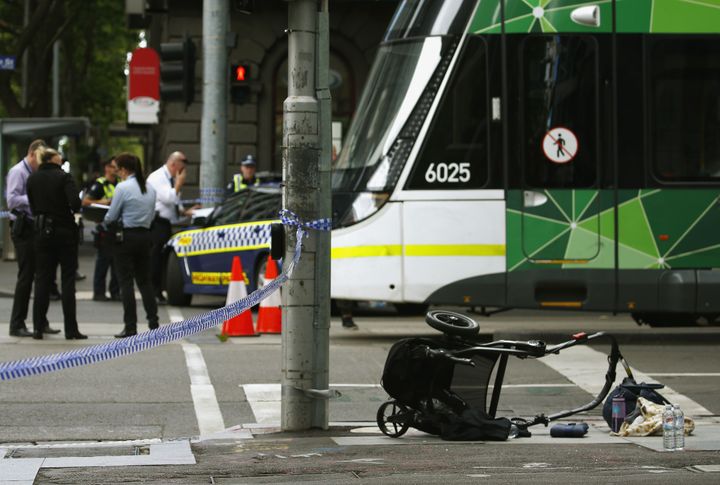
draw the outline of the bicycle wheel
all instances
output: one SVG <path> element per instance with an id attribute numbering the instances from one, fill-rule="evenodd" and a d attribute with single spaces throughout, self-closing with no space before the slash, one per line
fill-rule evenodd
<path id="1" fill-rule="evenodd" d="M 475 335 L 479 332 L 479 326 L 477 322 L 468 316 L 455 312 L 444 310 L 431 310 L 426 315 L 426 323 L 437 330 L 450 335 L 454 335 L 466 337 L 471 337 Z"/>
<path id="2" fill-rule="evenodd" d="M 383 403 L 378 409 L 376 418 L 378 426 L 382 433 L 392 438 L 396 438 L 401 436 L 409 429 L 411 414 L 406 407 L 394 400 L 390 400 Z"/>

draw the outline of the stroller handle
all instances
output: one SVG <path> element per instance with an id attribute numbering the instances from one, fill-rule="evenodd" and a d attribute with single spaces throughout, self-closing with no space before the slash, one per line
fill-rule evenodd
<path id="1" fill-rule="evenodd" d="M 573 339 L 547 348 L 547 353 L 557 353 L 561 350 L 591 340 L 604 337 L 610 339 L 611 345 L 611 351 L 608 357 L 608 369 L 605 376 L 605 383 L 603 387 L 596 397 L 591 401 L 584 405 L 574 409 L 562 411 L 548 416 L 542 415 L 538 415 L 531 421 L 522 425 L 525 427 L 543 423 L 546 427 L 548 423 L 577 413 L 593 409 L 605 399 L 610 391 L 616 379 L 616 365 L 620 361 L 628 374 L 628 376 L 632 376 L 629 366 L 625 361 L 620 352 L 616 339 L 612 336 L 603 332 L 598 332 L 590 335 L 583 333 L 574 335 Z"/>
<path id="2" fill-rule="evenodd" d="M 462 358 L 453 356 L 452 354 L 442 349 L 434 349 L 427 347 L 426 348 L 425 352 L 428 357 L 434 358 L 437 357 L 446 359 L 457 364 L 466 365 L 474 367 L 476 366 L 475 362 L 471 359 L 467 358 Z"/>

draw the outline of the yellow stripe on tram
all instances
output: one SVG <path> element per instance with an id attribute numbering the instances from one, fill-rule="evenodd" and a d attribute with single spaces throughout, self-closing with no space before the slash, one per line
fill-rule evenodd
<path id="1" fill-rule="evenodd" d="M 334 259 L 359 258 L 371 257 L 402 256 L 402 245 L 376 245 L 374 246 L 335 247 L 331 249 L 331 258 Z"/>
<path id="2" fill-rule="evenodd" d="M 332 259 L 363 258 L 371 257 L 402 256 L 404 251 L 405 256 L 424 257 L 453 256 L 504 256 L 506 253 L 505 245 L 499 244 L 462 244 L 460 245 L 406 245 L 403 249 L 403 245 L 380 245 L 370 246 L 336 247 L 332 248 L 331 255 Z"/>

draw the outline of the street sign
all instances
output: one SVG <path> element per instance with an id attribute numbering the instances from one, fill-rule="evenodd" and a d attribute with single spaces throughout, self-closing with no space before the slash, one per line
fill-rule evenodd
<path id="1" fill-rule="evenodd" d="M 14 56 L 0 55 L 0 70 L 15 70 L 16 66 L 16 57 Z"/>

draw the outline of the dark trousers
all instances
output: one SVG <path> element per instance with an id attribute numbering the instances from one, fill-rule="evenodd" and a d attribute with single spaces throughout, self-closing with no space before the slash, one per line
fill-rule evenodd
<path id="1" fill-rule="evenodd" d="M 109 234 L 105 233 L 101 233 L 96 246 L 97 252 L 93 280 L 93 294 L 96 296 L 105 295 L 107 272 L 110 271 L 110 280 L 109 289 L 111 296 L 119 295 L 120 291 L 119 284 L 113 259 L 113 244 L 108 241 Z"/>
<path id="2" fill-rule="evenodd" d="M 149 273 L 150 263 L 150 253 L 152 245 L 151 236 L 149 230 L 125 229 L 122 242 L 116 243 L 114 249 L 115 263 L 119 279 L 122 297 L 125 329 L 131 331 L 136 331 L 137 325 L 137 312 L 133 281 L 137 284 L 150 328 L 157 328 L 158 324 L 157 305 Z"/>
<path id="3" fill-rule="evenodd" d="M 12 238 L 15 250 L 18 267 L 18 271 L 17 278 L 13 300 L 10 323 L 10 331 L 13 332 L 22 329 L 26 329 L 26 320 L 28 315 L 29 301 L 31 294 L 33 281 L 35 276 L 35 263 L 34 234 L 31 227 L 27 227 L 22 235 L 18 237 L 14 236 Z M 43 325 L 47 326 L 47 320 L 45 320 Z"/>
<path id="4" fill-rule="evenodd" d="M 62 305 L 64 321 L 64 330 L 66 335 L 73 335 L 78 333 L 78 326 L 76 316 L 75 277 L 78 266 L 78 244 L 77 231 L 68 231 L 56 229 L 55 234 L 47 238 L 36 235 L 34 247 L 35 251 L 35 298 L 33 306 L 33 324 L 35 333 L 41 331 L 47 323 L 46 317 L 49 304 L 50 289 L 54 279 L 57 265 L 59 264 L 61 269 L 61 283 Z"/>
<path id="5" fill-rule="evenodd" d="M 151 259 L 151 265 L 150 269 L 154 294 L 158 296 L 162 295 L 163 283 L 163 275 L 162 252 L 165 245 L 172 235 L 172 226 L 169 220 L 160 217 L 156 217 L 151 227 L 152 246 Z"/>

